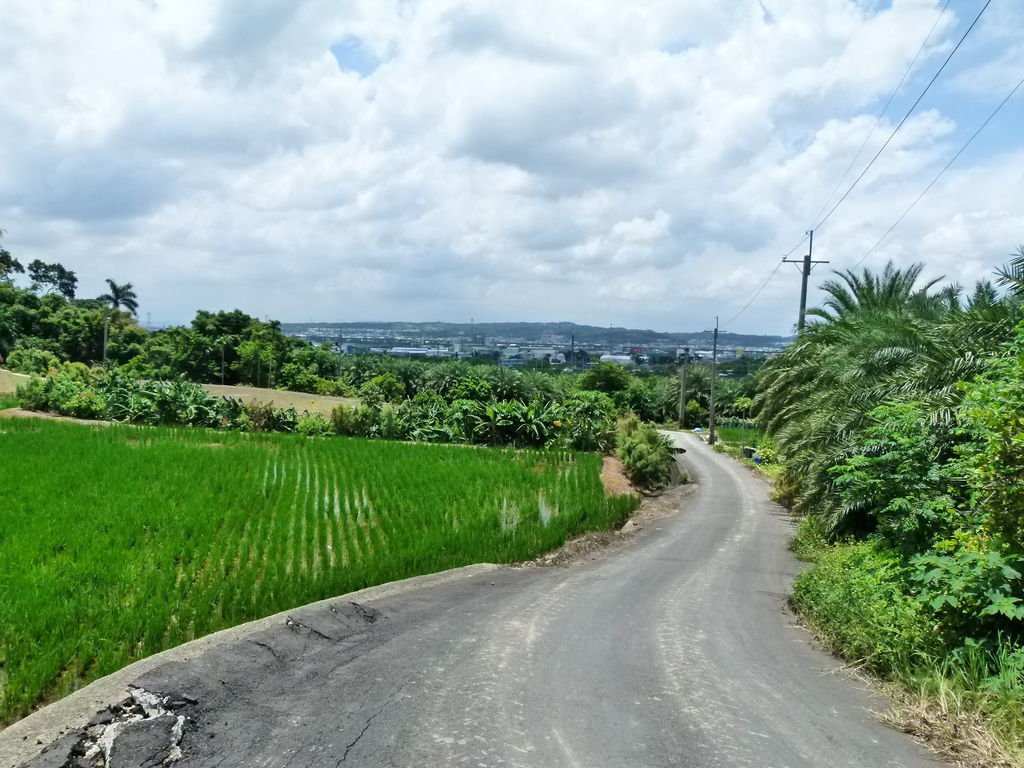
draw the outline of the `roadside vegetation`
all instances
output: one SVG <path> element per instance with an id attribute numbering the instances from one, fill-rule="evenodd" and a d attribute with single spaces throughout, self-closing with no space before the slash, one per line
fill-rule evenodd
<path id="1" fill-rule="evenodd" d="M 1024 764 L 1024 313 L 1024 253 L 1023 249 L 998 274 L 997 285 L 982 281 L 966 296 L 958 287 L 920 282 L 920 268 L 840 273 L 823 285 L 827 299 L 792 345 L 761 370 L 756 406 L 776 466 L 775 495 L 804 519 L 793 547 L 814 566 L 796 580 L 793 603 L 832 648 L 868 670 L 901 684 L 911 713 L 900 725 L 931 737 L 949 750 L 986 754 L 990 764 Z"/>
<path id="2" fill-rule="evenodd" d="M 354 439 L 310 440 L 299 436 L 218 432 L 203 429 L 110 427 L 101 429 L 43 420 L 7 420 L 2 423 L 4 460 L 0 469 L 0 724 L 23 716 L 35 706 L 145 656 L 214 631 L 306 603 L 375 584 L 477 562 L 522 562 L 563 543 L 567 537 L 620 524 L 638 502 L 634 495 L 607 497 L 600 478 L 601 456 L 589 453 L 434 446 Z"/>

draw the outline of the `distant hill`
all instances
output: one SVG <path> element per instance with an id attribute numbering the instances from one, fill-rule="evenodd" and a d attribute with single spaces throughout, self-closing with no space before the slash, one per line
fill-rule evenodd
<path id="1" fill-rule="evenodd" d="M 618 327 L 601 327 L 565 322 L 446 323 L 440 322 L 346 322 L 342 323 L 282 323 L 282 330 L 289 335 L 330 338 L 371 335 L 380 337 L 434 339 L 472 339 L 481 335 L 497 341 L 514 341 L 539 344 L 568 344 L 572 336 L 579 346 L 613 345 L 710 347 L 712 340 L 712 331 L 674 333 Z M 781 347 L 790 341 L 791 337 L 747 334 L 719 333 L 720 346 L 759 348 Z"/>

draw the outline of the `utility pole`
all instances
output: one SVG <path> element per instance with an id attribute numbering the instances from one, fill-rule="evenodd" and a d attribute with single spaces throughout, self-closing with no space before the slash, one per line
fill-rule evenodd
<path id="1" fill-rule="evenodd" d="M 685 429 L 687 385 L 687 378 L 689 359 L 689 347 L 685 347 L 682 365 L 680 371 L 681 380 L 680 385 L 680 394 L 678 406 L 678 411 L 679 429 Z"/>
<path id="2" fill-rule="evenodd" d="M 801 284 L 800 307 L 797 327 L 798 331 L 803 329 L 805 324 L 805 319 L 808 285 L 809 278 L 814 264 L 826 264 L 830 262 L 822 260 L 812 261 L 814 229 L 807 231 L 809 238 L 809 244 L 808 251 L 801 260 L 791 259 L 784 259 L 784 262 L 798 264 L 801 272 Z"/>
<path id="3" fill-rule="evenodd" d="M 716 441 L 716 411 L 715 394 L 717 375 L 717 348 L 719 325 L 719 319 L 716 315 L 716 324 L 714 329 L 713 344 L 712 370 L 709 405 L 709 445 L 714 445 Z"/>
<path id="4" fill-rule="evenodd" d="M 221 342 L 221 385 L 224 386 L 225 384 L 225 341 L 222 337 Z"/>

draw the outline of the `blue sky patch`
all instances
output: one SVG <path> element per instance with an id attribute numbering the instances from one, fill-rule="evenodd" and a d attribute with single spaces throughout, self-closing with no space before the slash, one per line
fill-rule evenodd
<path id="1" fill-rule="evenodd" d="M 339 67 L 342 71 L 349 71 L 357 73 L 362 77 L 366 77 L 372 74 L 378 67 L 380 62 L 361 38 L 350 36 L 339 42 L 331 45 L 330 50 L 336 60 Z"/>

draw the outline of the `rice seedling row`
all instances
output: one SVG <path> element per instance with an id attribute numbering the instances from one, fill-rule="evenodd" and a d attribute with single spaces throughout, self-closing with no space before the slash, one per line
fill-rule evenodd
<path id="1" fill-rule="evenodd" d="M 515 562 L 560 545 L 571 534 L 618 524 L 635 504 L 632 497 L 606 497 L 600 479 L 599 455 L 505 450 L 342 439 L 311 440 L 291 435 L 256 435 L 189 429 L 92 428 L 60 423 L 7 420 L 0 424 L 0 724 L 10 722 L 39 705 L 142 657 L 220 629 L 320 599 L 383 582 L 477 562 Z"/>

